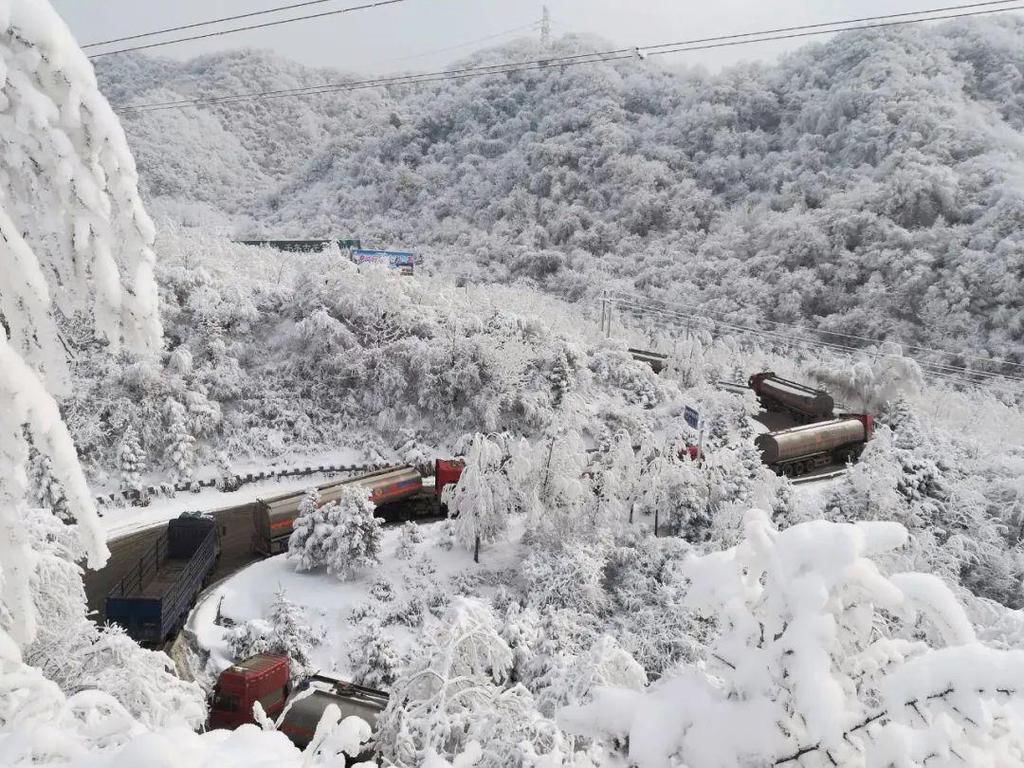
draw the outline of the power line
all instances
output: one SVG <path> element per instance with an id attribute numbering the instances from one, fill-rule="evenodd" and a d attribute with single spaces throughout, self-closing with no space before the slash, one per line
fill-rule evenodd
<path id="1" fill-rule="evenodd" d="M 307 0 L 304 2 L 300 2 L 257 11 L 250 12 L 182 25 L 100 41 L 84 44 L 79 47 L 83 49 L 150 37 L 168 33 L 192 29 L 280 12 L 334 1 L 336 0 Z"/>
<path id="2" fill-rule="evenodd" d="M 551 66 L 564 67 L 607 62 L 631 58 L 641 51 L 656 55 L 734 46 L 850 31 L 890 27 L 992 14 L 1024 9 L 1019 0 L 993 0 L 993 2 L 975 3 L 841 21 L 722 36 L 646 46 L 550 57 L 536 60 L 514 61 L 414 74 L 295 88 L 233 94 L 118 107 L 121 112 L 143 112 L 174 108 L 220 104 L 238 101 L 314 95 L 393 85 L 410 85 L 536 70 Z M 939 15 L 934 14 L 963 8 L 972 9 L 962 13 Z M 920 18 L 902 18 L 912 14 Z M 880 23 L 860 23 L 873 20 Z M 880 21 L 900 18 L 895 21 Z"/>
<path id="3" fill-rule="evenodd" d="M 672 309 L 665 306 L 657 307 L 645 305 L 644 301 L 637 302 L 610 295 L 607 299 L 620 305 L 632 314 L 648 312 L 679 320 L 701 319 L 701 314 L 710 322 L 724 328 L 780 342 L 833 350 L 843 354 L 860 353 L 866 350 L 857 347 L 739 325 L 735 323 L 713 317 L 716 313 L 708 311 L 696 310 L 697 314 Z M 998 381 L 1017 384 L 1024 384 L 1024 379 L 1015 376 L 926 361 L 911 357 L 924 370 L 936 377 L 973 385 Z M 880 356 L 895 358 L 906 356 L 882 352 L 877 352 Z M 797 330 L 814 332 L 814 330 L 788 326 Z M 970 376 L 981 377 L 977 379 L 965 378 Z M 874 343 L 883 343 L 876 339 Z"/>
<path id="4" fill-rule="evenodd" d="M 406 2 L 406 0 L 377 0 L 365 4 L 284 19 L 264 22 L 178 38 L 171 40 L 151 43 L 92 54 L 87 58 L 92 59 L 123 53 L 149 49 L 187 42 L 216 37 L 240 32 L 272 27 L 295 22 L 365 10 Z"/>
<path id="5" fill-rule="evenodd" d="M 1024 369 L 1024 364 L 1005 359 L 959 353 L 895 341 L 905 348 L 928 353 L 972 360 L 1008 367 L 1020 368 Z M 872 344 L 881 344 L 889 342 L 889 340 L 823 329 L 813 329 L 782 322 L 764 319 L 763 322 L 780 328 L 801 331 L 809 330 L 815 333 Z M 729 316 L 724 312 L 699 308 L 693 305 L 678 305 L 674 307 L 665 302 L 635 294 L 615 291 L 613 295 L 628 301 L 651 304 L 657 304 L 663 307 L 680 311 L 693 311 L 724 318 Z"/>
<path id="6" fill-rule="evenodd" d="M 511 28 L 504 31 L 449 46 L 391 59 L 387 62 L 401 62 L 460 49 L 468 46 L 502 37 L 511 34 L 529 29 L 537 28 L 538 22 L 532 22 L 526 24 Z"/>

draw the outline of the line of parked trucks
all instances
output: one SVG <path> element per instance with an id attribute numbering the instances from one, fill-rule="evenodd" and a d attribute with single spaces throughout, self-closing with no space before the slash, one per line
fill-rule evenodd
<path id="1" fill-rule="evenodd" d="M 124 577 L 106 599 L 106 619 L 121 624 L 134 639 L 151 646 L 160 646 L 182 628 L 201 590 L 211 582 L 221 550 L 218 523 L 212 515 L 186 514 L 168 523 L 166 532 Z M 290 680 L 288 660 L 284 656 L 265 654 L 238 662 L 224 671 L 216 683 L 210 711 L 210 726 L 231 728 L 253 721 L 253 704 L 258 701 L 268 716 L 277 721 L 279 729 L 301 747 L 307 744 L 327 703 L 337 704 L 345 716 L 355 714 L 372 723 L 387 703 L 387 693 L 319 675 L 298 682 Z M 872 435 L 873 421 L 869 414 L 836 414 L 833 398 L 826 392 L 778 376 L 768 371 L 751 375 L 748 384 L 766 411 L 786 413 L 800 424 L 796 427 L 762 434 L 755 439 L 764 463 L 780 474 L 793 477 L 807 473 L 822 465 L 855 461 Z M 436 460 L 432 485 L 424 482 L 424 474 L 412 466 L 389 467 L 350 478 L 322 483 L 318 487 L 320 505 L 338 499 L 346 486 L 358 485 L 366 489 L 380 516 L 389 522 L 442 516 L 441 495 L 445 486 L 457 482 L 462 472 L 461 460 Z M 306 492 L 291 492 L 257 500 L 253 512 L 252 551 L 261 557 L 284 552 Z"/>

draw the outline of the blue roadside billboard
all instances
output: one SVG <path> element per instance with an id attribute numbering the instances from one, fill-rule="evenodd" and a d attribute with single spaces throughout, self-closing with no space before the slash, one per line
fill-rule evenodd
<path id="1" fill-rule="evenodd" d="M 416 256 L 413 252 L 402 251 L 376 250 L 353 248 L 351 252 L 351 260 L 357 264 L 370 263 L 380 263 L 394 269 L 398 269 L 404 274 L 413 274 Z"/>

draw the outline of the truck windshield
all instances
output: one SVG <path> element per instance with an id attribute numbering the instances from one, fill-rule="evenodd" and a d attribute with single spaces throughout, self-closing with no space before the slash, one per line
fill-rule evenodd
<path id="1" fill-rule="evenodd" d="M 239 710 L 240 702 L 238 696 L 223 693 L 216 690 L 214 697 L 213 708 L 220 711 L 234 712 Z"/>

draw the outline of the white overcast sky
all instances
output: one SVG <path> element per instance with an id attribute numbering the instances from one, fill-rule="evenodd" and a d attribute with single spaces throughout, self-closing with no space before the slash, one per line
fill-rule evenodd
<path id="1" fill-rule="evenodd" d="M 518 35 L 540 34 L 531 28 L 505 35 L 506 31 L 538 22 L 545 3 L 533 0 L 406 0 L 395 5 L 234 34 L 202 41 L 153 49 L 153 54 L 184 58 L 211 51 L 246 47 L 268 49 L 305 64 L 367 73 L 438 68 L 478 48 L 499 44 Z M 672 41 L 959 4 L 962 0 L 547 0 L 554 35 L 589 32 L 617 44 L 641 46 Z M 293 0 L 51 0 L 81 44 L 283 5 Z M 667 59 L 687 64 L 698 64 L 713 69 L 736 61 L 766 59 L 806 42 L 801 40 L 677 54 Z M 235 23 L 243 24 L 357 5 L 360 0 L 332 0 L 307 8 Z M 479 39 L 498 34 L 492 41 Z M 206 29 L 175 34 L 195 34 Z"/>

